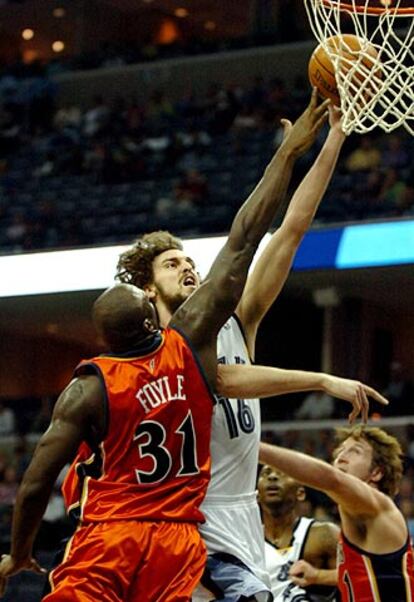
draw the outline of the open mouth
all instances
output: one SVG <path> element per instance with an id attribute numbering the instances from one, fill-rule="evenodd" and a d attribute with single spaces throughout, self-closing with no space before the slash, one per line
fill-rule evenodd
<path id="1" fill-rule="evenodd" d="M 268 486 L 266 489 L 266 493 L 269 494 L 279 494 L 281 490 L 279 486 L 272 485 L 274 486 Z"/>
<path id="2" fill-rule="evenodd" d="M 194 276 L 189 275 L 184 278 L 183 283 L 184 286 L 196 286 L 196 281 Z"/>

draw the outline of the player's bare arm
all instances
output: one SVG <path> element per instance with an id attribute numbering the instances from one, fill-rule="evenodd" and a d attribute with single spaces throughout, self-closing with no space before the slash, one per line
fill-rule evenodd
<path id="1" fill-rule="evenodd" d="M 331 569 L 336 569 L 336 564 L 337 546 L 339 538 L 340 530 L 338 526 L 331 522 L 319 522 L 315 521 L 312 525 L 310 529 L 303 553 L 303 558 L 318 568 Z"/>
<path id="2" fill-rule="evenodd" d="M 314 91 L 309 105 L 293 126 L 266 170 L 273 176 L 261 181 L 255 190 L 236 215 L 226 243 L 216 259 L 204 283 L 180 308 L 173 317 L 172 324 L 188 335 L 201 357 L 208 376 L 214 385 L 216 372 L 215 348 L 212 347 L 220 328 L 235 309 L 243 290 L 249 266 L 260 241 L 270 226 L 278 207 L 283 200 L 290 180 L 295 160 L 311 146 L 327 117 L 327 102 L 318 105 L 317 93 Z"/>
<path id="3" fill-rule="evenodd" d="M 10 555 L 3 556 L 0 565 L 0 596 L 4 591 L 8 577 L 24 569 L 42 571 L 32 556 L 32 546 L 56 479 L 63 467 L 72 460 L 81 442 L 101 437 L 103 433 L 102 390 L 99 379 L 93 375 L 74 379 L 62 393 L 56 403 L 49 428 L 40 439 L 31 462 L 25 474 L 17 495 L 14 511 L 12 529 L 12 543 Z"/>
<path id="4" fill-rule="evenodd" d="M 313 585 L 336 586 L 337 580 L 336 560 L 337 552 L 337 547 L 340 531 L 338 526 L 330 522 L 314 522 L 310 529 L 303 553 L 303 559 L 296 561 L 292 566 L 290 570 L 290 579 L 300 587 L 306 587 Z"/>
<path id="5" fill-rule="evenodd" d="M 263 398 L 291 393 L 320 390 L 336 398 L 347 401 L 353 405 L 349 417 L 351 424 L 359 415 L 365 423 L 368 417 L 369 405 L 368 397 L 383 405 L 387 405 L 389 401 L 374 389 L 358 381 L 338 377 L 324 373 L 280 369 L 266 366 L 234 365 L 219 365 L 217 379 L 217 392 L 226 397 L 251 399 L 258 397 Z"/>
<path id="6" fill-rule="evenodd" d="M 295 192 L 291 200 L 285 217 L 280 227 L 273 235 L 257 262 L 252 272 L 249 276 L 241 299 L 236 312 L 243 325 L 250 353 L 253 358 L 254 352 L 254 343 L 258 326 L 266 313 L 279 294 L 288 276 L 295 254 L 304 235 L 309 228 L 330 181 L 340 153 L 345 137 L 341 128 L 341 116 L 339 110 L 330 105 L 330 130 L 326 140 L 315 162 Z M 287 128 L 291 127 L 291 123 L 287 121 Z"/>
<path id="7" fill-rule="evenodd" d="M 299 560 L 293 564 L 289 572 L 289 577 L 291 581 L 300 587 L 305 588 L 313 585 L 335 587 L 338 579 L 338 573 L 337 569 L 321 569 L 304 560 Z"/>
<path id="8" fill-rule="evenodd" d="M 367 520 L 376 516 L 381 512 L 389 510 L 393 505 L 390 498 L 353 475 L 344 472 L 319 459 L 313 458 L 303 453 L 267 444 L 261 442 L 260 449 L 260 461 L 276 467 L 296 480 L 305 485 L 324 492 L 330 497 L 347 513 L 362 520 Z"/>

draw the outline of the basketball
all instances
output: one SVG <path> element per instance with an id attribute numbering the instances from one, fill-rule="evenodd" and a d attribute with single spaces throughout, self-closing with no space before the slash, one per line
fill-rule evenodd
<path id="1" fill-rule="evenodd" d="M 330 49 L 340 57 L 340 63 L 339 68 L 344 74 L 352 68 L 352 64 L 360 58 L 360 52 L 362 47 L 364 47 L 364 55 L 361 62 L 362 67 L 361 71 L 355 73 L 355 78 L 361 82 L 364 80 L 364 73 L 371 70 L 377 58 L 378 54 L 374 46 L 370 44 L 366 45 L 364 40 L 355 35 L 349 34 L 333 36 L 327 39 L 326 43 Z M 308 75 L 311 85 L 317 87 L 320 95 L 324 98 L 329 98 L 336 106 L 340 106 L 340 98 L 335 73 L 335 68 L 328 54 L 321 44 L 313 52 L 309 61 L 308 70 Z"/>

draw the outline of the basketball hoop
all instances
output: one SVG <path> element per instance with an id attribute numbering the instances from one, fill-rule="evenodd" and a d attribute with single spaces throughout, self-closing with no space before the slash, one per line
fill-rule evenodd
<path id="1" fill-rule="evenodd" d="M 304 0 L 313 33 L 330 58 L 334 66 L 337 85 L 341 101 L 341 108 L 343 115 L 343 128 L 346 134 L 353 132 L 366 133 L 377 127 L 389 132 L 403 125 L 410 134 L 414 134 L 414 0 L 349 0 L 342 2 L 338 0 Z M 334 36 L 341 36 L 350 33 L 355 34 L 361 41 L 361 47 L 357 59 L 350 62 L 347 69 L 340 68 L 344 63 L 343 55 L 348 49 L 345 44 L 333 45 L 329 41 Z M 378 54 L 373 62 L 372 53 L 373 46 Z"/>

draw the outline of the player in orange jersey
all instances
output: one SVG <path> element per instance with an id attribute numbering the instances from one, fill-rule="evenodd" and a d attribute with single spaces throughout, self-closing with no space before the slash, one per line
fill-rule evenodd
<path id="1" fill-rule="evenodd" d="M 155 310 L 143 292 L 130 285 L 120 285 L 104 293 L 94 305 L 95 322 L 112 352 L 107 358 L 97 358 L 79 366 L 74 379 L 58 399 L 50 426 L 41 439 L 18 492 L 13 521 L 11 554 L 4 556 L 0 564 L 0 592 L 4 589 L 8 577 L 23 569 L 40 570 L 32 555 L 33 542 L 54 483 L 62 467 L 79 452 L 79 460 L 66 491 L 67 500 L 79 508 L 81 523 L 67 549 L 63 561 L 51 576 L 52 592 L 44 598 L 45 602 L 75 600 L 94 602 L 99 599 L 116 602 L 186 601 L 201 576 L 205 560 L 205 549 L 196 526 L 202 515 L 198 508 L 205 493 L 209 475 L 209 439 L 213 399 L 208 385 L 215 385 L 217 370 L 216 343 L 218 332 L 234 310 L 242 293 L 250 263 L 285 194 L 296 158 L 309 148 L 327 117 L 327 103 L 319 105 L 315 90 L 309 106 L 289 131 L 267 170 L 268 178 L 240 209 L 234 221 L 227 241 L 202 285 L 175 313 L 167 330 L 160 334 Z M 190 268 L 184 277 L 195 279 Z"/>
<path id="2" fill-rule="evenodd" d="M 261 444 L 261 460 L 279 469 L 301 483 L 325 492 L 338 504 L 342 530 L 338 561 L 338 585 L 342 602 L 405 602 L 414 599 L 414 575 L 413 552 L 405 519 L 392 498 L 397 494 L 402 472 L 402 451 L 397 439 L 379 428 L 359 426 L 338 431 L 338 445 L 334 453 L 333 466 L 301 453 L 265 444 Z"/>

